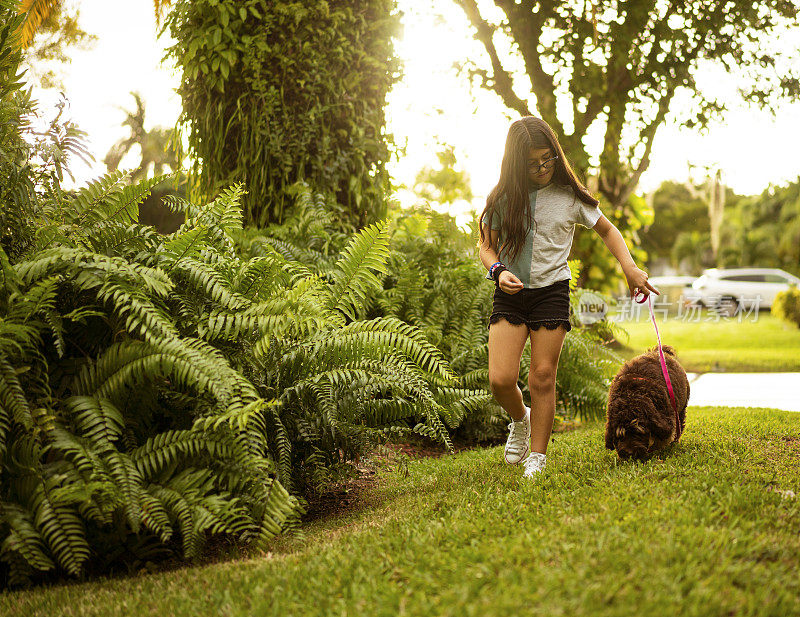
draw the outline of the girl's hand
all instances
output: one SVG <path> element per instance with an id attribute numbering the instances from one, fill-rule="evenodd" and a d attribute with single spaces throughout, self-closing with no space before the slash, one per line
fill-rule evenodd
<path id="1" fill-rule="evenodd" d="M 638 291 L 644 294 L 645 300 L 651 291 L 655 292 L 658 296 L 661 293 L 647 281 L 648 274 L 634 265 L 624 272 L 626 277 L 628 286 L 631 294 L 631 298 L 635 300 Z"/>
<path id="2" fill-rule="evenodd" d="M 516 293 L 523 288 L 523 284 L 513 273 L 508 270 L 504 270 L 499 274 L 498 283 L 501 290 L 507 293 L 513 294 Z"/>

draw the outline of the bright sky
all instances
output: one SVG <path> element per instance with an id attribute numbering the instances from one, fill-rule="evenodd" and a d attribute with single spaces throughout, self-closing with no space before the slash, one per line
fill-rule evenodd
<path id="1" fill-rule="evenodd" d="M 450 67 L 455 61 L 481 53 L 482 46 L 467 35 L 467 21 L 461 10 L 446 1 L 436 3 L 445 20 L 434 19 L 432 9 L 415 0 L 398 0 L 404 13 L 404 36 L 395 49 L 405 63 L 404 78 L 389 95 L 387 111 L 388 129 L 400 144 L 407 144 L 406 157 L 389 165 L 395 182 L 412 185 L 417 171 L 424 165 L 436 165 L 437 140 L 454 146 L 459 165 L 470 174 L 475 200 L 452 205 L 451 211 L 461 226 L 469 220 L 468 209 L 482 210 L 486 196 L 497 181 L 508 126 L 513 118 L 494 94 L 477 90 L 474 102 L 464 78 L 456 77 Z M 132 110 L 136 107 L 130 90 L 140 90 L 146 103 L 146 127 L 173 126 L 180 112 L 180 98 L 174 91 L 180 81 L 177 73 L 160 62 L 164 49 L 172 43 L 168 38 L 157 39 L 152 0 L 112 2 L 105 0 L 79 0 L 82 28 L 100 38 L 90 51 L 74 51 L 71 65 L 64 67 L 63 80 L 70 105 L 70 116 L 89 136 L 89 149 L 97 160 L 91 168 L 76 160 L 72 168 L 78 186 L 106 172 L 101 160 L 115 141 L 129 134 L 121 124 L 126 114 L 118 107 Z M 723 180 L 739 194 L 757 194 L 771 184 L 778 185 L 795 180 L 800 173 L 795 153 L 797 129 L 800 124 L 800 104 L 786 105 L 774 119 L 766 112 L 739 108 L 729 113 L 724 123 L 717 123 L 703 136 L 667 123 L 658 131 L 648 171 L 642 176 L 639 191 L 650 191 L 665 179 L 685 180 L 688 163 L 722 166 Z M 732 80 L 721 71 L 708 70 L 700 83 L 727 99 L 735 90 Z M 51 109 L 58 93 L 35 90 L 42 112 Z M 131 152 L 120 164 L 124 169 L 137 166 L 139 152 Z M 414 202 L 413 195 L 401 190 L 396 196 L 405 206 Z M 770 144 L 753 155 L 753 144 Z M 740 144 L 747 143 L 748 156 L 740 155 Z"/>

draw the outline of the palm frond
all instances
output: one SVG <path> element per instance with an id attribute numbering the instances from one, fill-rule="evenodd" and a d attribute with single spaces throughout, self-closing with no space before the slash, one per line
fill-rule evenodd
<path id="1" fill-rule="evenodd" d="M 19 45 L 24 48 L 28 46 L 32 41 L 37 30 L 50 13 L 60 7 L 62 0 L 20 0 L 17 9 L 19 13 L 25 15 L 25 20 L 21 26 L 18 35 Z"/>

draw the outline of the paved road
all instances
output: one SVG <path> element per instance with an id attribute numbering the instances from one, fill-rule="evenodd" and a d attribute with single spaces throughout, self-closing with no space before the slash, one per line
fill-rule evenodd
<path id="1" fill-rule="evenodd" d="M 690 393 L 689 406 L 728 406 L 765 407 L 791 411 L 800 411 L 800 373 L 715 373 L 687 373 L 690 383 Z"/>

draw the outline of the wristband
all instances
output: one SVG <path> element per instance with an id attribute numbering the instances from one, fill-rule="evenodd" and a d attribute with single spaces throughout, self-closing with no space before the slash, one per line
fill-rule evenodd
<path id="1" fill-rule="evenodd" d="M 489 267 L 489 268 L 486 276 L 484 277 L 488 280 L 494 280 L 493 278 L 493 274 L 494 268 L 500 265 L 502 265 L 502 262 L 498 261 L 494 263 Z"/>
<path id="2" fill-rule="evenodd" d="M 503 271 L 507 270 L 507 268 L 502 264 L 501 264 L 495 268 L 492 273 L 492 277 L 495 281 L 495 282 L 499 284 L 499 274 Z"/>

